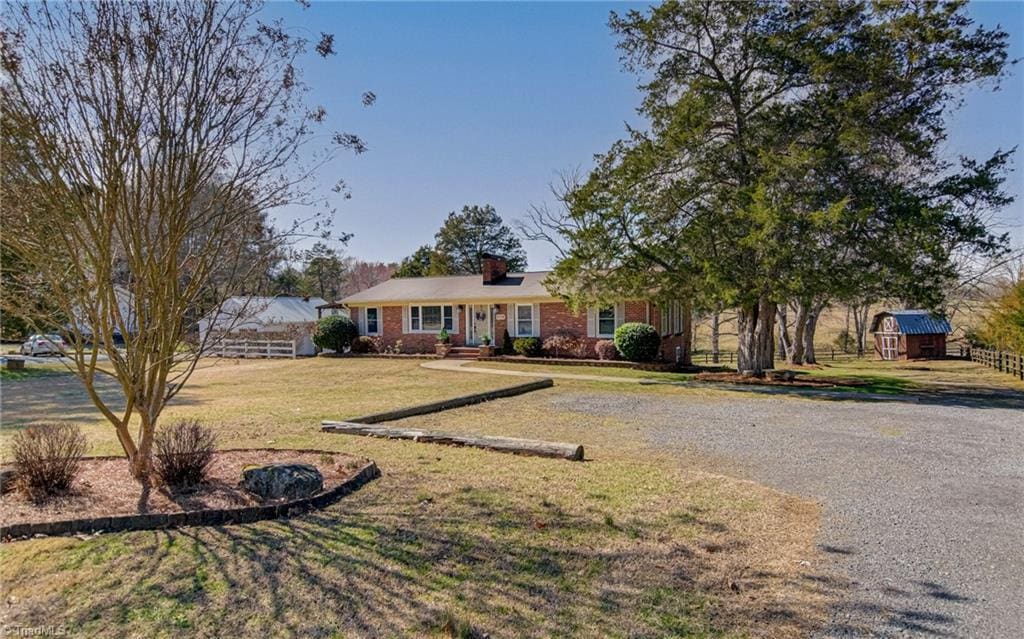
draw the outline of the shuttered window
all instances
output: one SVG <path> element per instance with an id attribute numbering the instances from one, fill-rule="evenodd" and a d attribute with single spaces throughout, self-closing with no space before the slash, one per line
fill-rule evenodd
<path id="1" fill-rule="evenodd" d="M 516 336 L 532 336 L 533 332 L 533 309 L 532 305 L 516 305 Z"/>
<path id="2" fill-rule="evenodd" d="M 614 306 L 598 308 L 597 320 L 598 337 L 613 337 L 616 329 L 616 314 Z"/>
<path id="3" fill-rule="evenodd" d="M 379 308 L 373 307 L 365 308 L 365 333 L 368 335 L 378 335 L 380 331 Z"/>

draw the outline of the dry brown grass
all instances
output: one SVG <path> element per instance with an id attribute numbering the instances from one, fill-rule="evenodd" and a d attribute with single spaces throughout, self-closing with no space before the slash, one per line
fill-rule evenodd
<path id="1" fill-rule="evenodd" d="M 217 429 L 222 447 L 273 446 L 335 450 L 376 460 L 384 477 L 324 511 L 290 520 L 229 527 L 104 535 L 89 539 L 39 539 L 0 547 L 0 574 L 6 624 L 63 624 L 81 635 L 216 636 L 278 635 L 366 637 L 389 636 L 443 636 L 445 626 L 498 637 L 611 636 L 662 637 L 788 637 L 806 634 L 820 622 L 831 592 L 818 573 L 822 561 L 814 546 L 818 506 L 756 485 L 700 471 L 643 446 L 634 425 L 553 408 L 547 398 L 572 390 L 574 384 L 401 422 L 448 430 L 584 442 L 589 460 L 583 463 L 503 455 L 491 452 L 319 433 L 320 417 L 339 418 L 507 384 L 504 378 L 422 370 L 415 363 L 374 360 L 252 362 L 203 371 L 172 416 L 198 417 Z M 36 391 L 53 379 L 36 379 L 5 387 L 4 405 Z M 98 424 L 88 430 L 98 452 L 112 452 Z"/>

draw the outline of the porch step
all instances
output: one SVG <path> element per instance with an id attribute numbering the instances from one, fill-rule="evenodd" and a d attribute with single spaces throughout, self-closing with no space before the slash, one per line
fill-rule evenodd
<path id="1" fill-rule="evenodd" d="M 479 348 L 471 347 L 452 347 L 449 351 L 447 358 L 452 359 L 477 359 L 480 353 Z"/>

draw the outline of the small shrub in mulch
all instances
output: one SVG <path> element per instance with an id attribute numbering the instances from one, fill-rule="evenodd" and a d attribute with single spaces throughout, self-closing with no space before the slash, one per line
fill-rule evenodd
<path id="1" fill-rule="evenodd" d="M 13 436 L 11 447 L 14 460 L 14 475 L 22 488 L 31 499 L 40 500 L 67 492 L 78 474 L 81 460 L 87 448 L 86 438 L 77 425 L 72 423 L 46 423 L 27 428 Z"/>
<path id="2" fill-rule="evenodd" d="M 353 341 L 350 348 L 351 352 L 357 354 L 377 353 L 378 349 L 377 342 L 372 337 L 366 336 L 360 336 Z"/>
<path id="3" fill-rule="evenodd" d="M 542 343 L 537 337 L 524 337 L 515 339 L 513 343 L 513 348 L 516 353 L 528 357 L 537 357 L 541 355 L 542 351 Z"/>
<path id="4" fill-rule="evenodd" d="M 614 360 L 618 358 L 618 352 L 613 341 L 611 340 L 599 340 L 595 345 L 594 350 L 599 360 Z"/>
<path id="5" fill-rule="evenodd" d="M 248 508 L 277 502 L 265 502 L 238 486 L 246 466 L 282 463 L 304 463 L 316 466 L 323 476 L 323 492 L 331 491 L 360 471 L 370 461 L 346 454 L 322 451 L 250 449 L 217 451 L 207 469 L 206 480 L 187 493 L 172 491 L 162 487 L 144 493 L 142 486 L 132 477 L 128 461 L 123 457 L 105 457 L 81 458 L 78 474 L 67 491 L 44 501 L 36 501 L 17 491 L 0 495 L 0 527 L 29 522 L 44 522 L 141 514 L 169 514 L 211 509 Z"/>
<path id="6" fill-rule="evenodd" d="M 178 421 L 158 430 L 154 439 L 154 463 L 156 472 L 166 485 L 177 490 L 185 490 L 195 487 L 204 481 L 216 448 L 216 438 L 213 432 L 200 424 L 198 420 L 191 419 Z"/>
<path id="7" fill-rule="evenodd" d="M 546 338 L 543 342 L 543 351 L 546 355 L 557 358 L 563 357 L 574 358 L 587 358 L 591 354 L 587 340 L 571 333 L 565 332 L 561 332 Z"/>

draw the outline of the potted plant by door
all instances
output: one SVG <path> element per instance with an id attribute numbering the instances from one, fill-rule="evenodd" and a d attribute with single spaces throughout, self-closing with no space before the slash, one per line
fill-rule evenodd
<path id="1" fill-rule="evenodd" d="M 437 336 L 437 342 L 435 346 L 435 352 L 440 357 L 446 357 L 451 349 L 450 342 L 450 337 L 446 329 L 442 328 L 442 329 Z"/>
<path id="2" fill-rule="evenodd" d="M 489 335 L 484 335 L 481 339 L 481 344 L 479 347 L 479 357 L 482 358 L 493 357 L 495 353 L 495 348 L 491 344 L 491 339 Z"/>

